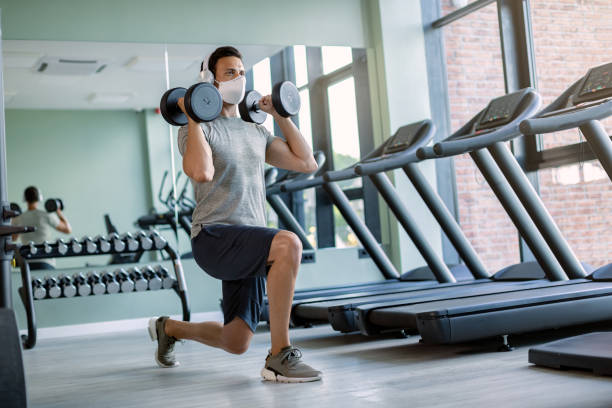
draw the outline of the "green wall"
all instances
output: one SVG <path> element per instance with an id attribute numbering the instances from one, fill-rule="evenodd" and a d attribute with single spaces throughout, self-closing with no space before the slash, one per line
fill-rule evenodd
<path id="1" fill-rule="evenodd" d="M 366 46 L 362 20 L 362 3 L 357 0 L 318 0 L 298 1 L 276 0 L 256 1 L 250 0 L 218 1 L 184 0 L 175 2 L 164 0 L 109 0 L 103 1 L 81 0 L 1 0 L 0 5 L 2 12 L 2 27 L 4 39 L 169 43 L 199 43 L 264 44 L 281 45 L 285 44 Z"/>
<path id="2" fill-rule="evenodd" d="M 6 110 L 8 200 L 18 202 L 24 209 L 23 190 L 29 185 L 35 185 L 40 188 L 46 198 L 61 197 L 66 205 L 65 214 L 72 226 L 74 237 L 106 233 L 102 215 L 108 212 L 119 231 L 132 231 L 136 229 L 132 223 L 141 215 L 146 214 L 151 206 L 151 190 L 149 181 L 144 116 L 142 112 L 128 111 L 82 111 Z M 84 258 L 68 258 L 59 261 L 58 266 L 76 266 L 84 263 Z M 96 257 L 85 261 L 98 263 L 106 261 Z M 57 237 L 67 237 L 58 232 Z"/>

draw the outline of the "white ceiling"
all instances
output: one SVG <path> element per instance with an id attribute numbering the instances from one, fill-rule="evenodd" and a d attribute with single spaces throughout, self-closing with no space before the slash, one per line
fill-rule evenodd
<path id="1" fill-rule="evenodd" d="M 3 47 L 5 108 L 22 109 L 142 109 L 158 107 L 161 96 L 166 89 L 166 78 L 164 66 L 164 44 L 130 43 L 79 42 L 4 40 Z M 215 49 L 217 45 L 168 44 L 167 48 L 169 59 L 169 87 L 187 87 L 196 82 L 200 64 L 203 58 Z M 98 74 L 86 75 L 56 75 L 36 72 L 35 68 L 42 57 L 59 57 L 67 59 L 92 60 L 104 60 L 108 66 Z M 240 46 L 244 65 L 247 70 L 257 62 L 280 51 L 285 46 Z M 142 61 L 146 63 L 142 69 L 137 69 L 133 61 Z"/>

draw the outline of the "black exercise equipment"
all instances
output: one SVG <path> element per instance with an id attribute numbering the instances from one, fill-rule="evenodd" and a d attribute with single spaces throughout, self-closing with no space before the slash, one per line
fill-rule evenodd
<path id="1" fill-rule="evenodd" d="M 576 369 L 592 371 L 594 374 L 612 376 L 612 348 L 610 342 L 612 338 L 612 332 L 595 332 L 559 340 L 531 348 L 528 355 L 528 361 L 533 364 L 556 369 Z"/>
<path id="2" fill-rule="evenodd" d="M 96 272 L 89 272 L 87 275 L 87 283 L 91 286 L 93 295 L 103 295 L 106 291 L 106 287 L 104 283 L 102 281 L 99 274 Z"/>
<path id="3" fill-rule="evenodd" d="M 600 121 L 612 115 L 612 62 L 590 69 L 585 76 L 573 84 L 559 97 L 535 116 L 522 122 L 519 129 L 526 135 L 543 134 L 569 129 L 579 128 L 597 159 L 612 181 L 612 141 Z M 597 332 L 560 340 L 531 348 L 529 352 L 529 363 L 554 368 L 574 368 L 593 371 L 595 374 L 612 375 L 612 332 Z M 612 263 L 601 267 L 591 274 L 590 278 L 596 281 L 612 281 Z"/>
<path id="4" fill-rule="evenodd" d="M 300 106 L 300 96 L 297 88 L 291 81 L 283 81 L 274 85 L 271 96 L 273 106 L 280 116 L 285 117 L 295 116 L 299 112 Z M 242 119 L 248 122 L 260 124 L 266 120 L 267 114 L 261 109 L 259 105 L 262 95 L 256 91 L 252 90 L 245 94 L 244 98 L 239 104 L 239 112 Z"/>
<path id="5" fill-rule="evenodd" d="M 138 292 L 142 291 L 146 291 L 148 288 L 148 281 L 144 278 L 140 268 L 136 267 L 130 268 L 128 273 L 130 278 L 134 283 L 134 290 Z"/>
<path id="6" fill-rule="evenodd" d="M 10 210 L 13 211 L 14 215 L 11 215 L 14 217 L 20 215 L 22 212 L 21 208 L 17 203 L 11 202 L 10 205 Z"/>
<path id="7" fill-rule="evenodd" d="M 92 287 L 91 286 L 87 281 L 87 279 L 83 273 L 75 273 L 72 277 L 72 279 L 77 288 L 77 292 L 79 296 L 87 296 L 91 295 L 92 291 Z"/>
<path id="8" fill-rule="evenodd" d="M 115 294 L 119 292 L 120 290 L 120 285 L 115 278 L 115 277 L 112 273 L 108 272 L 103 272 L 101 276 L 101 279 L 103 283 L 106 287 L 106 293 L 111 294 Z"/>
<path id="9" fill-rule="evenodd" d="M 120 292 L 124 293 L 134 292 L 134 283 L 131 279 L 126 270 L 122 268 L 120 268 L 114 271 L 115 278 L 120 285 Z"/>
<path id="10" fill-rule="evenodd" d="M 416 155 L 422 159 L 452 156 L 469 153 L 531 250 L 551 282 L 524 283 L 525 287 L 506 292 L 463 297 L 459 296 L 444 300 L 391 302 L 356 307 L 354 317 L 365 335 L 385 330 L 417 329 L 425 343 L 453 343 L 498 336 L 503 339 L 505 348 L 508 349 L 507 336 L 512 334 L 602 321 L 612 319 L 612 283 L 585 280 L 590 268 L 578 262 L 505 143 L 521 135 L 517 126 L 524 119 L 533 115 L 539 104 L 539 98 L 533 90 L 527 89 L 492 100 L 487 107 L 453 135 L 429 148 L 420 148 Z M 500 124 L 499 116 L 504 117 Z"/>
<path id="11" fill-rule="evenodd" d="M 170 124 L 176 126 L 185 126 L 188 122 L 187 117 L 178 106 L 178 100 L 183 96 L 185 109 L 188 115 L 197 122 L 204 122 L 211 121 L 217 118 L 221 112 L 223 105 L 222 96 L 214 85 L 204 82 L 193 85 L 188 89 L 179 87 L 170 89 L 163 94 L 160 103 L 160 111 L 165 120 Z"/>
<path id="12" fill-rule="evenodd" d="M 47 200 L 46 200 L 44 205 L 47 212 L 55 212 L 59 209 L 64 211 L 64 206 L 62 200 L 58 198 L 51 198 Z"/>
<path id="13" fill-rule="evenodd" d="M 76 287 L 73 283 L 71 277 L 67 275 L 62 275 L 58 276 L 59 285 L 61 289 L 62 293 L 62 296 L 68 298 L 76 296 L 77 292 L 77 288 Z"/>
<path id="14" fill-rule="evenodd" d="M 38 278 L 36 278 L 32 280 L 32 286 L 33 296 L 35 300 L 44 299 L 47 295 L 47 293 L 46 289 L 43 284 L 42 280 Z"/>
<path id="15" fill-rule="evenodd" d="M 151 266 L 147 265 L 141 269 L 143 277 L 148 281 L 148 290 L 160 290 L 162 287 L 162 279 L 157 273 Z"/>

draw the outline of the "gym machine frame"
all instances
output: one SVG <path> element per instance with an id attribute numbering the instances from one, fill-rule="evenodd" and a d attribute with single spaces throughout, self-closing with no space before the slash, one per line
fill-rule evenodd
<path id="1" fill-rule="evenodd" d="M 21 247 L 15 251 L 15 257 L 17 264 L 21 268 L 22 286 L 18 291 L 25 308 L 27 317 L 27 326 L 28 334 L 21 336 L 23 345 L 25 349 L 32 349 L 36 343 L 37 333 L 33 294 L 32 292 L 31 275 L 29 265 L 29 260 L 42 259 L 84 256 L 107 255 L 133 253 L 144 251 L 165 251 L 169 256 L 172 261 L 176 280 L 173 289 L 181 300 L 183 321 L 190 321 L 190 311 L 188 295 L 184 277 L 183 267 L 175 250 L 167 243 L 164 247 L 159 249 L 154 247 L 148 250 L 143 250 L 141 247 L 133 251 L 126 249 L 120 252 L 113 249 L 107 252 L 102 252 L 98 246 L 95 253 L 77 253 L 69 252 L 63 255 L 59 254 L 54 247 L 52 254 L 45 254 L 43 250 L 34 255 L 30 254 L 21 254 L 27 251 L 27 247 Z"/>

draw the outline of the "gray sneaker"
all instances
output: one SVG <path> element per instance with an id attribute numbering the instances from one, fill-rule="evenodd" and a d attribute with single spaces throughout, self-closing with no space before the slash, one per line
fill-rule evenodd
<path id="1" fill-rule="evenodd" d="M 263 379 L 269 381 L 292 383 L 307 382 L 316 381 L 321 379 L 321 372 L 304 363 L 301 359 L 302 355 L 301 351 L 297 347 L 289 346 L 284 348 L 277 354 L 273 356 L 269 353 L 266 359 L 265 365 L 261 372 Z"/>
<path id="2" fill-rule="evenodd" d="M 163 368 L 179 367 L 180 363 L 175 359 L 174 347 L 177 340 L 176 338 L 167 335 L 164 330 L 166 321 L 170 317 L 166 316 L 163 316 L 158 318 L 153 318 L 149 320 L 148 331 L 152 341 L 158 341 L 158 346 L 155 355 L 155 359 L 158 365 Z"/>

